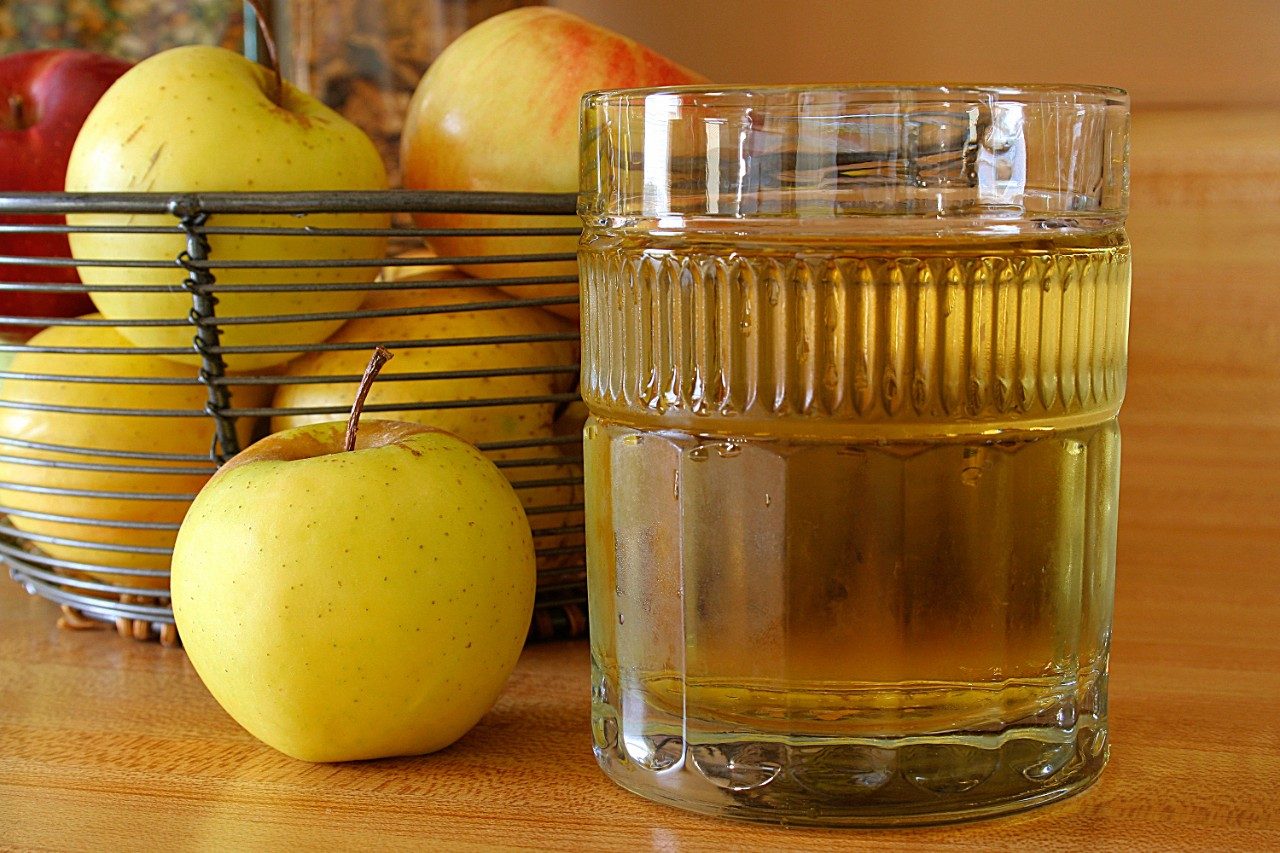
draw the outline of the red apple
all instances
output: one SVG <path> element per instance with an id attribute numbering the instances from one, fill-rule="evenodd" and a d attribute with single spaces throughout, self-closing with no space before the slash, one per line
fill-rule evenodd
<path id="1" fill-rule="evenodd" d="M 62 191 L 69 154 L 84 120 L 106 89 L 131 66 L 128 62 L 83 50 L 41 50 L 18 53 L 0 58 L 0 191 Z M 47 293 L 0 290 L 0 315 L 74 317 L 95 310 L 87 295 L 80 293 Z M 0 255 L 55 257 L 70 257 L 68 241 L 64 234 L 0 234 Z M 0 265 L 0 282 L 80 283 L 74 267 L 4 265 Z M 61 217 L 0 215 L 2 224 L 62 224 Z M 0 334 L 25 338 L 38 331 L 37 327 L 0 326 Z"/>
<path id="2" fill-rule="evenodd" d="M 413 189 L 573 193 L 578 190 L 578 138 L 580 98 L 587 90 L 705 83 L 706 79 L 628 38 L 551 7 L 527 7 L 500 14 L 465 32 L 434 61 L 412 97 L 402 138 L 401 157 L 404 186 Z M 576 237 L 523 238 L 448 237 L 430 239 L 431 247 L 441 256 L 576 251 Z M 525 217 L 424 214 L 417 218 L 422 227 L 487 227 L 578 226 L 577 217 Z M 518 275 L 573 275 L 577 267 L 570 263 L 468 265 L 467 272 L 487 278 Z M 513 295 L 576 295 L 576 284 L 510 288 Z M 576 305 L 559 311 L 576 318 Z"/>

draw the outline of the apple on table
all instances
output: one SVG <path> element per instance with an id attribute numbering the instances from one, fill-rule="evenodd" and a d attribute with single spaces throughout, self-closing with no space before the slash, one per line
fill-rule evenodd
<path id="1" fill-rule="evenodd" d="M 517 661 L 530 624 L 536 584 L 533 544 L 521 505 L 504 475 L 472 446 L 449 433 L 415 423 L 359 419 L 364 397 L 386 354 L 380 347 L 360 386 L 349 421 L 306 425 L 270 435 L 229 460 L 201 491 L 181 525 L 172 561 L 172 603 L 180 636 L 197 673 L 225 710 L 253 735 L 290 756 L 311 761 L 340 761 L 432 752 L 457 741 L 492 706 Z"/>
<path id="2" fill-rule="evenodd" d="M 524 7 L 489 18 L 453 41 L 432 64 L 417 87 L 408 110 L 400 149 L 404 185 L 410 189 L 561 193 L 576 193 L 579 185 L 579 117 L 581 96 L 590 90 L 691 84 L 706 81 L 702 76 L 621 35 L 552 7 Z M 438 254 L 458 256 L 533 253 L 575 253 L 577 237 L 507 237 L 441 236 L 427 240 Z M 546 217 L 420 213 L 415 219 L 424 228 L 580 227 L 575 216 Z M 574 261 L 469 265 L 466 272 L 486 278 L 545 275 L 574 276 L 577 269 Z M 576 283 L 511 287 L 514 296 L 576 296 Z M 550 308 L 571 318 L 579 316 L 576 304 Z"/>
<path id="3" fill-rule="evenodd" d="M 126 61 L 84 50 L 33 50 L 0 57 L 0 192 L 61 192 L 69 155 L 85 117 L 112 83 L 132 66 Z M 0 294 L 0 315 L 31 317 L 74 317 L 94 310 L 86 293 L 2 290 Z M 70 258 L 70 251 L 65 233 L 0 233 L 0 256 Z M 80 284 L 74 266 L 0 265 L 0 282 Z M 61 217 L 9 214 L 0 216 L 0 225 L 61 225 Z M 38 331 L 38 326 L 0 325 L 0 335 L 23 340 Z"/>

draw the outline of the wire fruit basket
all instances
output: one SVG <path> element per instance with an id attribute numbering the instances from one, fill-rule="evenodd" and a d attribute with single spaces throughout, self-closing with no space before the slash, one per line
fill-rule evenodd
<path id="1" fill-rule="evenodd" d="M 179 642 L 168 597 L 168 559 L 184 509 L 217 466 L 265 433 L 307 422 L 344 419 L 369 350 L 380 343 L 398 357 L 381 375 L 365 407 L 365 416 L 413 420 L 451 430 L 474 443 L 508 475 L 530 519 L 538 561 L 538 584 L 531 638 L 575 637 L 586 632 L 581 453 L 582 405 L 577 391 L 576 260 L 573 251 L 548 251 L 548 238 L 575 238 L 573 195 L 388 192 L 161 194 L 0 193 L 0 275 L 0 305 L 36 294 L 91 295 L 99 309 L 132 299 L 133 312 L 35 318 L 1 311 L 0 326 L 12 331 L 0 345 L 0 553 L 14 581 L 62 606 L 61 625 L 75 629 L 111 625 L 128 638 Z M 22 238 L 54 233 L 105 251 L 77 258 L 20 255 Z M 425 241 L 459 239 L 494 239 L 499 252 L 437 256 L 421 251 Z M 414 215 L 459 214 L 449 227 L 418 227 Z M 278 255 L 243 256 L 250 246 L 280 246 Z M 297 246 L 328 247 L 315 257 Z M 172 256 L 156 256 L 156 245 L 172 247 Z M 345 242 L 361 251 L 328 251 Z"/>

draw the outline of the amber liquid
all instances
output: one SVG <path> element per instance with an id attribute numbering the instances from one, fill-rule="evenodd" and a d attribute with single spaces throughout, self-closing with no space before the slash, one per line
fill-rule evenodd
<path id="1" fill-rule="evenodd" d="M 1121 231 L 1004 240 L 784 241 L 596 234 L 584 246 L 584 395 L 593 413 L 585 438 L 596 753 L 607 773 L 634 790 L 709 811 L 797 821 L 887 823 L 991 813 L 1064 795 L 1096 777 L 1106 756 L 1106 679 L 1113 582 L 1120 441 L 1115 419 L 1124 389 L 1130 253 Z"/>

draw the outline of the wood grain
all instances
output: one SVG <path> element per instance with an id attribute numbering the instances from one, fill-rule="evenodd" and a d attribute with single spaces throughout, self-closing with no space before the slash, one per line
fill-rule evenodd
<path id="1" fill-rule="evenodd" d="M 1138 115 L 1134 125 L 1132 236 L 1135 250 L 1130 392 L 1122 418 L 1125 446 L 1112 690 L 1113 759 L 1099 783 L 1079 797 L 1021 815 L 962 825 L 895 831 L 822 831 L 777 829 L 702 818 L 648 803 L 615 787 L 595 768 L 589 742 L 586 645 L 581 642 L 531 646 L 500 703 L 464 741 L 433 757 L 317 767 L 292 761 L 255 742 L 218 709 L 179 650 L 124 641 L 107 632 L 71 633 L 54 628 L 56 610 L 0 582 L 0 847 L 66 850 L 162 846 L 183 849 L 375 848 L 663 850 L 887 848 L 1012 850 L 1089 848 L 1256 850 L 1280 848 L 1280 387 L 1280 111 L 1259 114 L 1192 112 Z"/>

